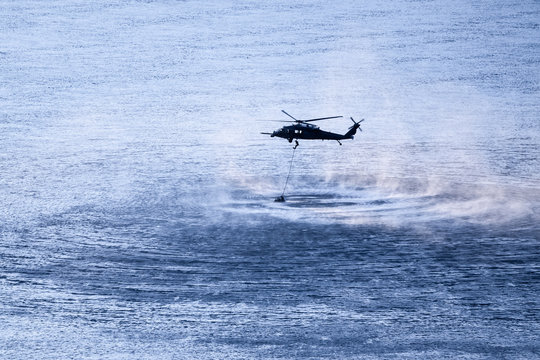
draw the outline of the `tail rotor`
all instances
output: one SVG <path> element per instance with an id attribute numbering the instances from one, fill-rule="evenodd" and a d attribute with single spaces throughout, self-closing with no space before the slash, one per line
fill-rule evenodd
<path id="1" fill-rule="evenodd" d="M 359 120 L 358 122 L 354 121 L 355 120 L 351 117 L 350 116 L 351 121 L 355 124 L 350 127 L 349 126 L 349 130 L 356 129 L 354 130 L 359 129 L 361 132 L 362 130 L 360 126 L 360 123 L 364 121 L 364 119 Z"/>

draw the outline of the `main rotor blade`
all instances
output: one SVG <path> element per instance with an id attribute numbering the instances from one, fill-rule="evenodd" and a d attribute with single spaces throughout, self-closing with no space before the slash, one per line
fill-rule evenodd
<path id="1" fill-rule="evenodd" d="M 268 120 L 255 120 L 253 121 L 262 122 L 283 122 L 290 123 L 294 121 L 290 120 L 278 120 L 270 119 Z"/>
<path id="2" fill-rule="evenodd" d="M 331 117 L 327 117 L 311 119 L 303 120 L 298 120 L 296 121 L 306 122 L 310 122 L 322 120 L 333 119 L 337 118 L 341 118 L 344 116 L 333 116 Z"/>
<path id="3" fill-rule="evenodd" d="M 281 110 L 282 112 L 296 121 L 300 121 L 299 120 L 295 118 L 291 115 L 286 112 L 285 110 Z"/>

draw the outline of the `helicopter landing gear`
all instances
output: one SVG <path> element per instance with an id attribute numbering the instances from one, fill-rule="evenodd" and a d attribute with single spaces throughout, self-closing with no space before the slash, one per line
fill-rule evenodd
<path id="1" fill-rule="evenodd" d="M 295 147 L 294 145 L 293 149 L 296 149 L 299 145 L 298 141 L 296 139 L 295 141 Z"/>
<path id="2" fill-rule="evenodd" d="M 336 140 L 339 144 L 341 147 L 342 143 L 338 140 Z"/>

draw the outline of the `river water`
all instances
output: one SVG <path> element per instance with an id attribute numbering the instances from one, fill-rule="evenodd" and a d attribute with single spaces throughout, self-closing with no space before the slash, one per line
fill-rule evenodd
<path id="1" fill-rule="evenodd" d="M 0 1 L 0 358 L 149 359 L 318 359 L 531 359 L 540 357 L 540 161 L 540 3 L 536 1 L 313 1 L 40 1 Z M 286 140 L 261 135 L 285 124 L 258 120 L 287 120 L 281 108 L 302 119 L 341 115 L 345 118 L 317 123 L 325 130 L 343 133 L 352 124 L 348 118 L 365 119 L 353 142 L 301 141 L 294 158 L 283 204 L 272 200 L 283 191 L 293 149 Z"/>

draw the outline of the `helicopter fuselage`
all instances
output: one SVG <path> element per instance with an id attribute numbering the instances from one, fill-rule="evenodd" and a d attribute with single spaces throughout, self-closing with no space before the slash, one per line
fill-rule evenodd
<path id="1" fill-rule="evenodd" d="M 271 137 L 279 137 L 284 138 L 291 142 L 295 139 L 320 140 L 336 140 L 353 139 L 356 131 L 345 134 L 340 134 L 321 130 L 318 126 L 312 124 L 306 123 L 299 123 L 292 125 L 283 127 L 275 131 L 271 135 Z"/>

